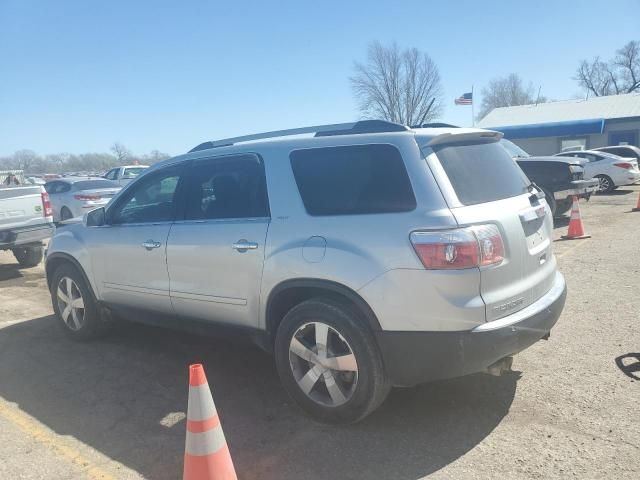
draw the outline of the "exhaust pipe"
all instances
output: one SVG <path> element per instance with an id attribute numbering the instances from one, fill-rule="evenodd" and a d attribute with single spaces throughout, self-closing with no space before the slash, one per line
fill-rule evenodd
<path id="1" fill-rule="evenodd" d="M 508 356 L 499 360 L 493 364 L 488 367 L 485 372 L 491 375 L 496 376 L 500 376 L 512 372 L 511 368 L 513 361 L 513 356 Z"/>

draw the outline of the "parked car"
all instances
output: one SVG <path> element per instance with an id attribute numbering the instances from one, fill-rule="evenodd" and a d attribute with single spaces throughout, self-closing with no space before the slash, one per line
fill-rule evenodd
<path id="1" fill-rule="evenodd" d="M 598 189 L 599 181 L 594 179 L 584 180 L 584 169 L 579 160 L 549 156 L 532 157 L 527 152 L 508 140 L 502 139 L 500 143 L 523 170 L 527 177 L 544 191 L 548 203 L 554 216 L 562 215 L 571 209 L 573 197 L 584 198 L 588 199 Z"/>
<path id="2" fill-rule="evenodd" d="M 609 193 L 619 186 L 634 184 L 640 179 L 640 171 L 638 168 L 638 162 L 633 158 L 622 157 L 601 151 L 587 150 L 563 153 L 559 153 L 554 156 L 563 157 L 571 157 L 583 159 L 584 174 L 586 179 L 595 178 L 599 180 L 599 192 L 604 193 Z"/>
<path id="3" fill-rule="evenodd" d="M 619 145 L 617 146 L 610 146 L 595 148 L 592 150 L 600 151 L 623 157 L 633 158 L 640 163 L 640 148 L 636 146 L 630 145 Z"/>
<path id="4" fill-rule="evenodd" d="M 58 222 L 82 215 L 96 208 L 106 205 L 111 199 L 121 188 L 119 184 L 115 182 L 101 178 L 81 177 L 82 178 L 67 177 L 51 181 L 45 184 L 45 189 L 49 195 L 52 208 L 54 221 Z"/>
<path id="5" fill-rule="evenodd" d="M 482 372 L 497 374 L 510 369 L 511 356 L 548 336 L 563 308 L 567 288 L 553 253 L 551 212 L 541 191 L 536 190 L 498 142 L 501 133 L 470 128 L 417 128 L 379 121 L 364 121 L 351 124 L 320 126 L 206 142 L 186 154 L 157 164 L 116 195 L 107 207 L 89 212 L 82 221 L 61 227 L 50 244 L 45 268 L 57 319 L 72 338 L 87 340 L 103 333 L 112 315 L 159 325 L 175 325 L 201 332 L 215 327 L 244 334 L 273 354 L 282 385 L 299 405 L 316 418 L 331 422 L 354 422 L 364 417 L 382 404 L 391 386 L 410 386 L 432 380 Z"/>
<path id="6" fill-rule="evenodd" d="M 19 264 L 23 267 L 32 267 L 37 265 L 42 261 L 44 248 L 43 242 L 52 236 L 54 229 L 51 208 L 48 196 L 43 187 L 25 182 L 23 172 L 18 170 L 0 172 L 0 250 L 11 250 Z"/>
<path id="7" fill-rule="evenodd" d="M 120 186 L 124 186 L 139 175 L 145 171 L 149 167 L 145 165 L 130 165 L 124 166 L 116 167 L 108 171 L 104 176 L 104 178 L 117 182 Z"/>

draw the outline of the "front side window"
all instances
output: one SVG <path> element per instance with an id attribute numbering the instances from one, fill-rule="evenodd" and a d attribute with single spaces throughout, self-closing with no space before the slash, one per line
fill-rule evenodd
<path id="1" fill-rule="evenodd" d="M 173 221 L 175 214 L 175 201 L 177 186 L 180 179 L 180 168 L 172 167 L 156 173 L 138 184 L 125 194 L 123 198 L 119 199 L 111 212 L 109 212 L 110 223 L 117 224 L 158 222 Z"/>
<path id="2" fill-rule="evenodd" d="M 194 220 L 269 217 L 269 210 L 266 189 L 266 183 L 263 165 L 255 155 L 239 155 L 195 161 L 189 169 L 189 184 L 187 199 L 185 220 Z"/>
<path id="3" fill-rule="evenodd" d="M 391 145 L 381 144 L 338 147 L 315 148 L 293 151 L 290 155 L 291 164 L 300 195 L 307 212 L 314 216 L 343 215 L 402 212 L 414 210 L 416 206 L 416 201 L 402 157 L 398 149 Z"/>
<path id="4" fill-rule="evenodd" d="M 112 170 L 108 172 L 104 177 L 110 180 L 115 180 L 117 176 L 117 173 L 118 169 L 112 169 Z"/>

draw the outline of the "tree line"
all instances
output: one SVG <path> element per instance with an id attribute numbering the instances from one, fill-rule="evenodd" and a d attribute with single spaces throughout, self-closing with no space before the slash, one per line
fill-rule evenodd
<path id="1" fill-rule="evenodd" d="M 65 153 L 40 155 L 30 150 L 20 150 L 9 156 L 0 157 L 0 170 L 21 170 L 33 174 L 81 172 L 102 173 L 116 166 L 128 164 L 138 164 L 149 165 L 171 157 L 167 154 L 154 149 L 148 154 L 138 155 L 134 154 L 122 144 L 115 142 L 107 153 L 95 153 L 73 154 Z"/>
<path id="2" fill-rule="evenodd" d="M 362 118 L 383 119 L 411 126 L 431 122 L 441 115 L 443 103 L 443 91 L 438 67 L 428 54 L 415 48 L 401 49 L 395 43 L 387 46 L 374 42 L 369 46 L 366 63 L 354 62 L 354 75 L 349 79 Z M 607 61 L 598 57 L 581 61 L 573 78 L 586 95 L 602 96 L 636 92 L 640 90 L 640 41 L 631 41 L 615 52 L 615 56 Z M 493 78 L 481 91 L 482 97 L 478 118 L 482 118 L 495 108 L 547 102 L 547 98 L 529 82 L 528 85 L 516 72 L 506 76 Z"/>

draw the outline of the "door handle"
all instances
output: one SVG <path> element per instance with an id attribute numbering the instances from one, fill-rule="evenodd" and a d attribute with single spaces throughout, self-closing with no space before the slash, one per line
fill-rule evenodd
<path id="1" fill-rule="evenodd" d="M 162 243 L 151 240 L 147 240 L 141 244 L 142 246 L 143 247 L 149 251 L 153 249 L 158 248 L 162 245 L 160 244 Z"/>
<path id="2" fill-rule="evenodd" d="M 242 239 L 235 242 L 237 243 L 232 244 L 232 248 L 240 252 L 244 252 L 248 250 L 254 250 L 258 248 L 258 243 L 253 242 L 249 242 L 246 240 Z"/>

